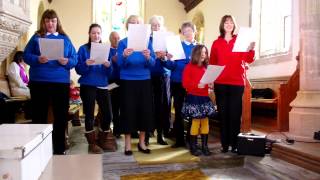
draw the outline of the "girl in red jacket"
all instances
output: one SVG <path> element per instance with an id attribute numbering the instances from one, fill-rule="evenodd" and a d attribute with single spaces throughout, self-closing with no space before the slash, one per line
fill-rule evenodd
<path id="1" fill-rule="evenodd" d="M 192 123 L 190 133 L 190 151 L 192 155 L 198 156 L 203 153 L 205 156 L 209 156 L 211 153 L 208 147 L 208 141 L 209 125 L 208 116 L 211 116 L 215 111 L 214 105 L 208 96 L 208 85 L 200 83 L 200 80 L 205 72 L 207 67 L 209 58 L 207 48 L 203 45 L 196 45 L 192 51 L 191 61 L 185 68 L 183 72 L 182 83 L 187 92 L 187 94 L 182 110 L 182 114 L 186 117 L 192 118 Z M 202 152 L 198 149 L 196 143 L 198 134 L 201 133 L 202 145 Z"/>
<path id="2" fill-rule="evenodd" d="M 237 153 L 237 136 L 240 131 L 240 127 L 242 108 L 242 96 L 244 91 L 245 81 L 245 69 L 246 63 L 250 63 L 254 61 L 254 42 L 251 43 L 248 48 L 248 52 L 232 52 L 233 47 L 237 38 L 237 36 L 233 34 L 236 27 L 234 19 L 231 15 L 226 15 L 222 17 L 219 28 L 220 32 L 220 36 L 212 43 L 210 58 L 210 64 L 225 66 L 224 70 L 216 80 L 214 84 L 218 113 L 218 117 L 220 121 L 220 127 L 222 150 L 223 153 L 227 153 L 230 145 L 232 148 L 232 152 Z"/>

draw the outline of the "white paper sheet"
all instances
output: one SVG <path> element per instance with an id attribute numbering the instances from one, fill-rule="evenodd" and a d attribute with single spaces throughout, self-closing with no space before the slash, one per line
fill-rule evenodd
<path id="1" fill-rule="evenodd" d="M 154 52 L 162 51 L 166 51 L 167 50 L 166 45 L 166 37 L 169 36 L 175 35 L 171 32 L 165 31 L 154 31 L 153 34 L 153 41 L 152 43 Z"/>
<path id="2" fill-rule="evenodd" d="M 43 38 L 39 38 L 39 44 L 41 56 L 45 56 L 49 59 L 47 60 L 56 60 L 64 57 L 64 40 L 62 39 L 53 39 Z"/>
<path id="3" fill-rule="evenodd" d="M 91 42 L 90 59 L 94 59 L 95 61 L 94 65 L 95 64 L 101 64 L 105 63 L 108 58 L 110 50 L 110 44 L 108 43 L 97 43 Z"/>
<path id="4" fill-rule="evenodd" d="M 255 35 L 253 29 L 248 27 L 240 27 L 240 29 L 238 33 L 236 41 L 233 48 L 232 52 L 248 52 L 247 49 L 249 47 L 250 43 L 255 41 Z"/>
<path id="5" fill-rule="evenodd" d="M 109 90 L 111 90 L 115 88 L 119 87 L 119 85 L 115 83 L 112 83 L 108 85 L 107 88 Z"/>
<path id="6" fill-rule="evenodd" d="M 225 66 L 209 65 L 208 64 L 207 68 L 206 72 L 205 72 L 200 81 L 200 83 L 206 84 L 213 83 L 221 73 L 225 67 Z"/>
<path id="7" fill-rule="evenodd" d="M 166 42 L 167 52 L 173 56 L 171 59 L 171 60 L 175 60 L 184 59 L 186 58 L 186 56 L 183 49 L 180 38 L 179 34 L 174 36 L 167 36 L 166 38 Z"/>
<path id="8" fill-rule="evenodd" d="M 141 51 L 147 49 L 151 32 L 151 28 L 150 24 L 129 24 L 128 31 L 128 39 L 127 48 L 131 48 L 135 51 Z"/>

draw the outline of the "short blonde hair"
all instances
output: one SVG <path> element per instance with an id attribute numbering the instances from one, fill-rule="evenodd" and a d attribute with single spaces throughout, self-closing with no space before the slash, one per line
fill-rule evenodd
<path id="1" fill-rule="evenodd" d="M 128 23 L 129 25 L 131 21 L 132 22 L 135 18 L 139 23 L 143 23 L 142 19 L 137 15 L 130 15 L 127 20 L 125 26 L 126 24 L 126 28 L 128 31 Z"/>

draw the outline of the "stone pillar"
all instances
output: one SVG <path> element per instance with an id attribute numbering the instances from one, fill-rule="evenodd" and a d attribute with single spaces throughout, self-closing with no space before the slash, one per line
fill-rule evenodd
<path id="1" fill-rule="evenodd" d="M 296 99 L 291 103 L 292 109 L 289 115 L 289 136 L 297 140 L 312 140 L 315 131 L 320 131 L 320 49 L 319 51 L 320 43 L 320 0 L 299 0 L 300 30 L 300 68 L 300 87 Z"/>
<path id="2" fill-rule="evenodd" d="M 29 0 L 0 0 L 0 63 L 14 50 L 18 43 L 19 39 L 22 34 L 27 32 L 29 27 L 31 24 L 29 17 Z"/>

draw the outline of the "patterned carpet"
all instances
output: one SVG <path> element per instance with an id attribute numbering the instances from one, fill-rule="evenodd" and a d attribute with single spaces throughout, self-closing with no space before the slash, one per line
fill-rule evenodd
<path id="1" fill-rule="evenodd" d="M 198 163 L 177 163 L 169 164 L 139 165 L 133 156 L 124 156 L 122 152 L 116 152 L 112 153 L 105 153 L 103 156 L 103 175 L 104 179 L 109 180 L 119 180 L 119 177 L 126 175 L 133 175 L 145 173 L 165 172 L 172 171 L 186 170 L 193 169 L 198 169 L 199 167 Z"/>
<path id="2" fill-rule="evenodd" d="M 131 175 L 127 175 L 121 176 L 121 180 L 161 180 L 165 179 L 172 180 L 206 180 L 210 179 L 209 177 L 204 174 L 201 170 L 197 169 L 193 170 L 188 170 L 176 171 L 162 172 L 150 173 Z"/>

